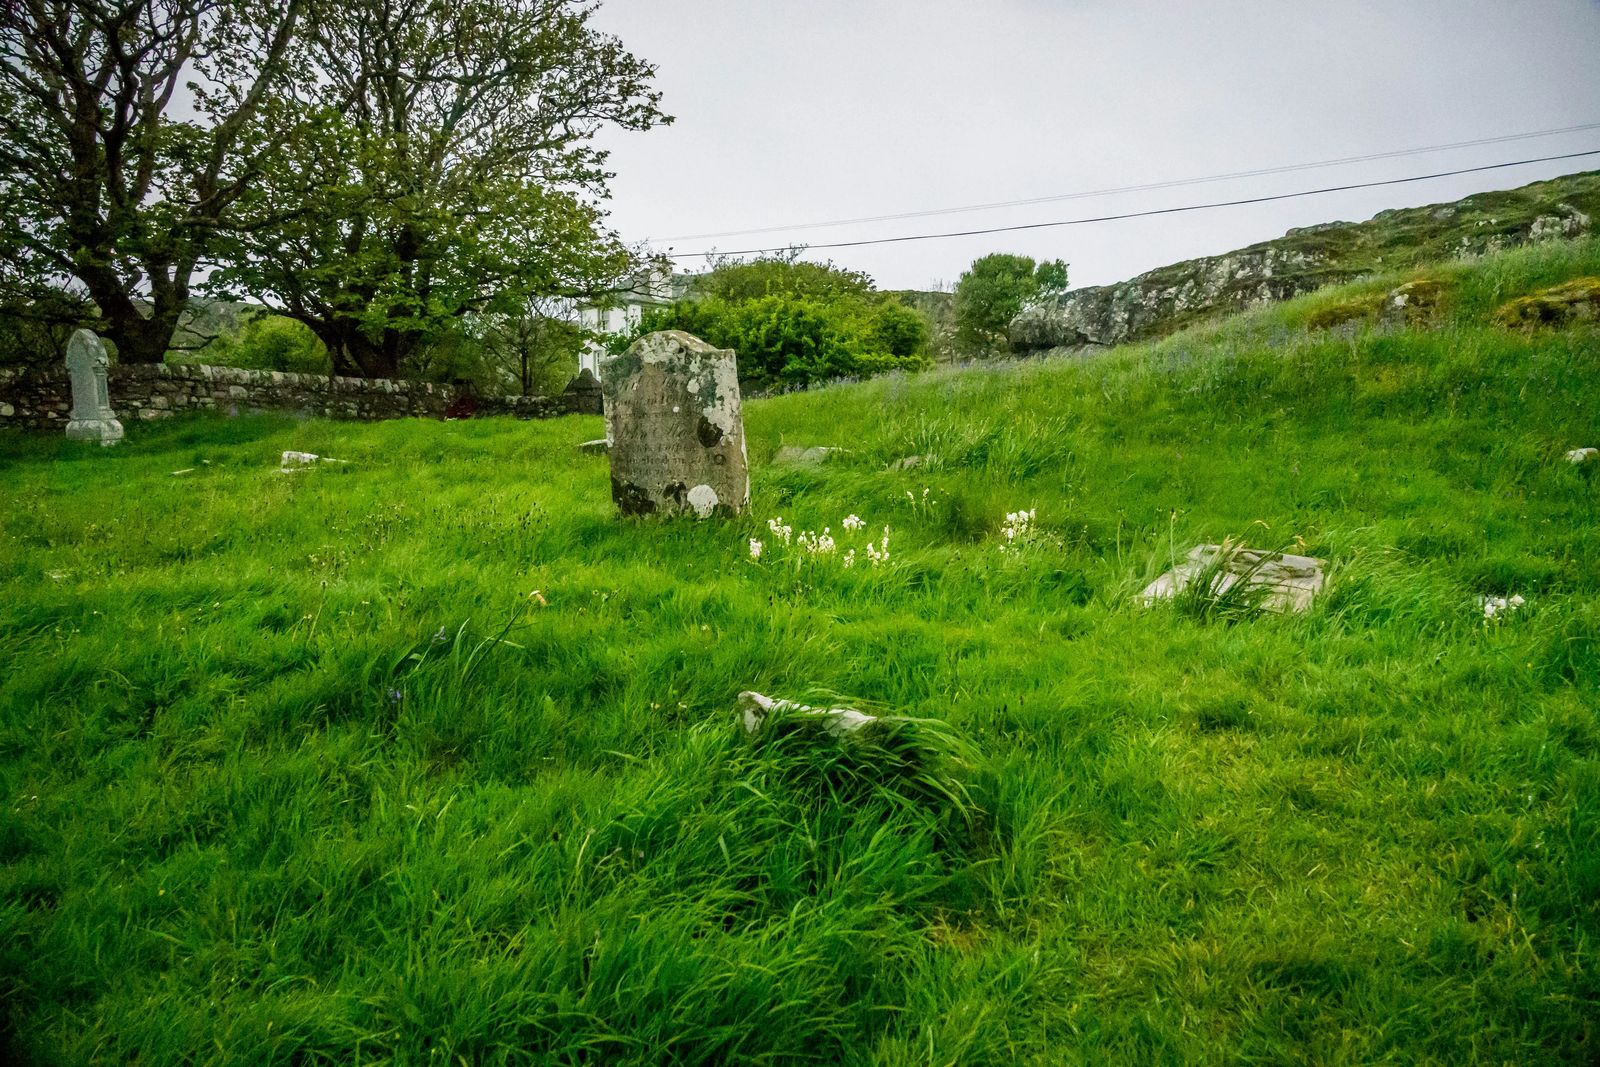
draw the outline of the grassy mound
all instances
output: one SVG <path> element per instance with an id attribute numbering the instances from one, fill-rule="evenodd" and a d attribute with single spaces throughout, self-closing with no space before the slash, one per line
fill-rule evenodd
<path id="1" fill-rule="evenodd" d="M 604 459 L 577 453 L 599 420 L 331 423 L 202 419 L 136 426 L 116 451 L 0 436 L 0 1003 L 14 1060 L 260 1063 L 1588 1061 L 1600 1039 L 1600 486 L 1564 453 L 1600 441 L 1600 338 L 1592 327 L 1519 332 L 1491 321 L 1504 303 L 1600 271 L 1600 245 L 1589 240 L 1428 269 L 1442 287 L 1431 327 L 1359 317 L 1326 331 L 1319 310 L 1394 290 L 1407 276 L 1381 277 L 1088 363 L 1038 363 L 883 380 L 749 404 L 755 514 L 696 526 L 614 520 Z M 1194 544 L 1231 538 L 1329 560 L 1329 587 L 1304 616 L 1143 606 L 1137 592 Z M 854 748 L 811 729 L 746 738 L 734 706 L 741 689 L 881 711 L 916 724 Z M 818 468 L 767 466 L 780 444 L 843 446 Z M 291 447 L 352 461 L 287 477 L 274 468 Z M 1519 610 L 1486 619 L 1483 595 L 1525 597 Z"/>

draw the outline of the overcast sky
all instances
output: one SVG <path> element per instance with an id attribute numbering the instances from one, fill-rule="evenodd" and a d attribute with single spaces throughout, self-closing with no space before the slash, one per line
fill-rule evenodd
<path id="1" fill-rule="evenodd" d="M 692 235 L 1006 201 L 1272 167 L 1600 122 L 1600 0 L 731 0 L 604 0 L 595 22 L 655 65 L 673 126 L 612 137 L 612 222 L 625 237 L 684 252 L 848 240 L 1057 220 L 1289 191 L 1600 148 L 1600 130 L 1198 186 L 870 224 L 691 240 Z M 1069 261 L 1073 286 L 1109 283 L 1179 259 L 1222 252 L 1316 222 L 1366 218 L 1383 208 L 1431 203 L 1600 166 L 1599 157 L 1285 202 L 1106 224 L 808 253 L 873 275 L 882 288 L 927 288 L 953 282 L 975 257 L 1000 250 Z"/>

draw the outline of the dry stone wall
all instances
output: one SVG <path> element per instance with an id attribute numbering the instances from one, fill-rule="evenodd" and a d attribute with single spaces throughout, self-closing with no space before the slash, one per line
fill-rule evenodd
<path id="1" fill-rule="evenodd" d="M 191 411 L 214 411 L 234 415 L 270 412 L 362 421 L 409 417 L 444 417 L 448 415 L 510 415 L 523 418 L 542 418 L 575 413 L 599 414 L 598 389 L 574 388 L 560 395 L 539 397 L 481 397 L 452 386 L 421 382 L 337 377 L 195 365 L 132 365 L 111 367 L 107 376 L 111 405 L 125 424 L 153 420 Z M 70 383 L 66 368 L 22 371 L 0 369 L 0 427 L 64 431 L 73 411 Z"/>

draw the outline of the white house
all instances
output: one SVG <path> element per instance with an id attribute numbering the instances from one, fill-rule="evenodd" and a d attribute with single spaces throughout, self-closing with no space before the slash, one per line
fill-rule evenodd
<path id="1" fill-rule="evenodd" d="M 576 308 L 579 325 L 586 330 L 607 334 L 620 334 L 636 327 L 646 309 L 666 305 L 683 298 L 687 290 L 687 278 L 674 275 L 669 269 L 653 268 L 634 275 L 625 286 L 610 293 L 602 300 L 591 303 L 580 303 Z M 579 370 L 590 369 L 599 378 L 599 364 L 606 354 L 603 345 L 591 340 L 579 355 Z"/>

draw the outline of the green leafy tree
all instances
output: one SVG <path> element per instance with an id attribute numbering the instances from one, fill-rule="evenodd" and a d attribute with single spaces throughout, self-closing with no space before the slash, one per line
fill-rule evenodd
<path id="1" fill-rule="evenodd" d="M 350 0 L 328 8 L 297 44 L 293 59 L 303 74 L 278 108 L 289 134 L 262 164 L 263 177 L 246 204 L 252 216 L 238 231 L 216 285 L 256 295 L 309 326 L 325 343 L 339 373 L 391 377 L 471 313 L 514 314 L 530 296 L 586 296 L 604 288 L 633 268 L 636 258 L 603 224 L 606 155 L 593 141 L 605 126 L 639 131 L 667 121 L 651 83 L 654 69 L 589 24 L 594 7 L 583 0 Z"/>
<path id="2" fill-rule="evenodd" d="M 521 396 L 546 395 L 562 390 L 576 373 L 580 354 L 589 335 L 572 317 L 571 303 L 534 296 L 515 312 L 483 317 L 477 323 L 477 336 L 488 374 L 494 378 L 492 385 L 498 389 L 508 385 Z"/>
<path id="3" fill-rule="evenodd" d="M 746 261 L 715 259 L 710 270 L 694 279 L 693 286 L 697 295 L 737 303 L 773 295 L 787 295 L 826 300 L 841 297 L 865 297 L 874 292 L 874 284 L 870 276 L 839 267 L 832 263 L 816 263 L 799 260 L 802 249 L 794 248 L 787 252 L 769 255 Z"/>
<path id="4" fill-rule="evenodd" d="M 955 319 L 957 344 L 969 352 L 988 352 L 1005 346 L 1007 327 L 1028 300 L 1047 293 L 1064 291 L 1068 283 L 1068 265 L 1059 260 L 1036 264 L 1031 257 L 999 253 L 976 259 L 955 286 Z"/>
<path id="5" fill-rule="evenodd" d="M 263 122 L 267 104 L 285 80 L 288 51 L 310 0 L 268 4 L 242 0 L 8 0 L 0 5 L 0 185 L 7 209 L 0 213 L 0 258 L 13 266 L 0 279 L 61 282 L 94 302 L 100 330 L 112 341 L 122 362 L 161 362 L 188 303 L 192 284 L 239 199 L 257 177 L 257 153 L 274 138 Z"/>

